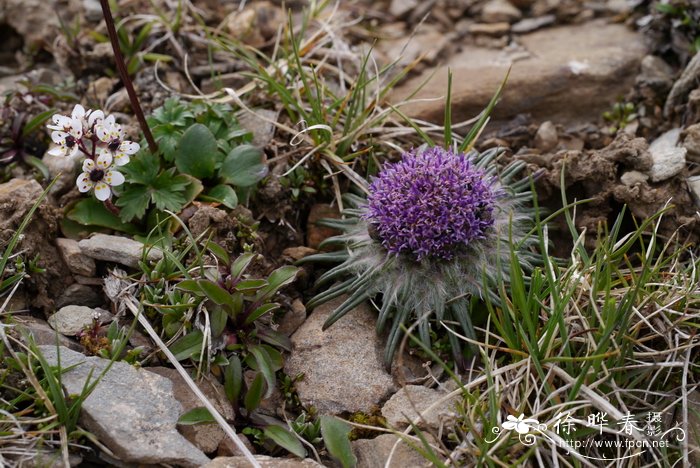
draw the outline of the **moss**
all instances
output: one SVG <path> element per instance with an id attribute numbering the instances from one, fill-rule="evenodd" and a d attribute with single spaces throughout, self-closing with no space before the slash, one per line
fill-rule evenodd
<path id="1" fill-rule="evenodd" d="M 348 421 L 359 424 L 381 428 L 383 428 L 387 426 L 385 418 L 381 414 L 379 406 L 372 407 L 371 413 L 360 412 L 356 412 L 348 417 Z M 380 435 L 380 431 L 364 428 L 354 427 L 348 436 L 350 440 L 373 438 Z"/>

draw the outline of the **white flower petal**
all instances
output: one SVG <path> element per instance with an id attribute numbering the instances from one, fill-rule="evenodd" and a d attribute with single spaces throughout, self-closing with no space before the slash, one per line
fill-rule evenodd
<path id="1" fill-rule="evenodd" d="M 525 434 L 529 433 L 530 427 L 526 424 L 522 423 L 518 423 L 515 428 L 518 433 L 521 434 Z"/>
<path id="2" fill-rule="evenodd" d="M 64 145 L 66 140 L 66 137 L 70 134 L 60 131 L 55 131 L 51 133 L 51 137 L 53 142 L 60 145 Z"/>
<path id="3" fill-rule="evenodd" d="M 130 156 L 124 153 L 116 153 L 114 157 L 114 164 L 117 166 L 123 166 L 130 162 Z"/>
<path id="4" fill-rule="evenodd" d="M 96 166 L 101 169 L 105 170 L 111 166 L 113 158 L 111 153 L 108 151 L 104 152 L 102 152 L 97 158 L 96 162 Z"/>
<path id="5" fill-rule="evenodd" d="M 95 129 L 94 131 L 97 136 L 99 140 L 105 143 L 109 143 L 110 137 L 104 121 L 100 123 L 96 124 Z"/>
<path id="6" fill-rule="evenodd" d="M 511 430 L 515 429 L 516 425 L 516 423 L 515 422 L 507 421 L 502 424 L 502 427 L 507 430 Z"/>
<path id="7" fill-rule="evenodd" d="M 86 112 L 84 107 L 80 104 L 76 104 L 72 112 L 71 117 L 74 119 L 81 119 L 85 116 Z"/>
<path id="8" fill-rule="evenodd" d="M 104 115 L 103 111 L 99 110 L 96 110 L 91 112 L 88 119 L 88 123 L 91 128 L 94 124 L 95 124 L 104 120 Z"/>
<path id="9" fill-rule="evenodd" d="M 95 186 L 94 191 L 96 198 L 101 201 L 105 201 L 110 197 L 111 193 L 111 189 L 106 183 L 102 182 L 98 182 Z"/>
<path id="10" fill-rule="evenodd" d="M 85 193 L 91 189 L 94 185 L 92 181 L 90 180 L 90 176 L 89 172 L 84 172 L 79 175 L 76 181 L 76 185 L 81 193 Z"/>
<path id="11" fill-rule="evenodd" d="M 140 145 L 138 143 L 129 141 L 122 141 L 118 149 L 118 151 L 124 153 L 128 155 L 132 155 L 137 153 L 140 149 Z"/>
<path id="12" fill-rule="evenodd" d="M 60 157 L 61 156 L 65 156 L 65 152 L 64 147 L 58 146 L 51 148 L 47 153 L 52 156 Z"/>
<path id="13" fill-rule="evenodd" d="M 95 168 L 95 164 L 93 160 L 88 158 L 84 160 L 83 164 L 82 169 L 84 172 L 89 173 Z"/>
<path id="14" fill-rule="evenodd" d="M 71 158 L 75 156 L 78 153 L 79 149 L 77 145 L 76 145 L 71 148 L 67 148 L 67 150 L 66 152 L 68 157 Z"/>
<path id="15" fill-rule="evenodd" d="M 71 121 L 70 129 L 69 130 L 70 134 L 74 136 L 76 139 L 80 139 L 82 137 L 83 131 L 83 125 L 81 121 L 77 119 L 73 118 Z"/>
<path id="16" fill-rule="evenodd" d="M 113 186 L 117 186 L 123 184 L 125 181 L 124 175 L 115 170 L 111 170 L 105 173 L 104 180 L 108 185 Z"/>

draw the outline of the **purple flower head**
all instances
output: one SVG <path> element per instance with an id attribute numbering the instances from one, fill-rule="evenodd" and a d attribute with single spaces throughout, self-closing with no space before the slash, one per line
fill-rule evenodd
<path id="1" fill-rule="evenodd" d="M 396 254 L 408 254 L 418 261 L 425 259 L 435 259 L 450 260 L 464 252 L 472 241 L 484 238 L 494 223 L 493 216 L 494 205 L 503 192 L 495 184 L 496 179 L 487 175 L 484 171 L 475 167 L 470 158 L 463 154 L 457 154 L 436 146 L 418 154 L 414 151 L 405 153 L 401 161 L 393 164 L 388 164 L 371 185 L 367 211 L 364 216 L 368 223 L 370 231 L 389 252 Z"/>

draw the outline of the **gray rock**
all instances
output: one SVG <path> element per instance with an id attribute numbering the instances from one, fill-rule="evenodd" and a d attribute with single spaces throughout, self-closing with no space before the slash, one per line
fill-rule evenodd
<path id="1" fill-rule="evenodd" d="M 482 21 L 489 23 L 508 22 L 515 22 L 522 18 L 522 12 L 506 0 L 489 0 L 483 7 L 481 14 Z"/>
<path id="2" fill-rule="evenodd" d="M 399 439 L 396 435 L 390 434 L 384 434 L 372 439 L 364 439 L 353 441 L 352 444 L 353 451 L 357 459 L 357 466 L 364 468 L 384 468 L 391 452 L 394 446 Z M 405 442 L 401 441 L 398 445 L 391 458 L 389 468 L 414 468 L 426 466 L 431 466 L 428 461 Z"/>
<path id="3" fill-rule="evenodd" d="M 557 18 L 553 15 L 545 15 L 540 17 L 532 18 L 527 18 L 523 19 L 512 25 L 511 30 L 514 33 L 519 34 L 523 34 L 535 31 L 535 30 L 554 24 Z"/>
<path id="4" fill-rule="evenodd" d="M 96 265 L 93 259 L 83 254 L 79 246 L 78 242 L 72 239 L 62 238 L 58 238 L 56 241 L 56 245 L 63 259 L 71 272 L 80 275 L 90 277 L 95 275 L 96 271 Z"/>
<path id="5" fill-rule="evenodd" d="M 471 34 L 479 35 L 480 34 L 492 36 L 501 36 L 508 33 L 510 30 L 510 24 L 507 22 L 500 22 L 498 23 L 477 23 L 469 25 L 467 30 Z"/>
<path id="6" fill-rule="evenodd" d="M 216 451 L 222 441 L 226 436 L 222 428 L 216 423 L 208 423 L 195 425 L 179 426 L 180 433 L 202 451 L 208 454 Z M 147 370 L 169 379 L 173 385 L 173 393 L 175 397 L 183 406 L 183 412 L 187 412 L 195 408 L 203 406 L 198 397 L 194 394 L 181 376 L 175 369 L 163 367 L 152 367 Z M 225 395 L 223 386 L 216 380 L 202 380 L 197 384 L 200 389 L 224 418 L 228 421 L 234 421 L 235 415 L 232 406 Z"/>
<path id="7" fill-rule="evenodd" d="M 684 131 L 685 137 L 682 143 L 683 147 L 687 149 L 687 158 L 695 162 L 700 162 L 700 123 L 688 126 Z"/>
<path id="8" fill-rule="evenodd" d="M 95 288 L 77 283 L 74 283 L 67 288 L 56 301 L 56 307 L 59 308 L 70 305 L 75 305 L 89 307 L 99 307 L 105 302 L 103 297 L 101 295 Z"/>
<path id="9" fill-rule="evenodd" d="M 285 364 L 285 372 L 293 377 L 304 373 L 303 380 L 296 382 L 295 386 L 303 406 L 315 406 L 320 414 L 337 414 L 345 412 L 370 412 L 372 408 L 388 396 L 394 389 L 394 382 L 383 366 L 383 342 L 375 333 L 376 317 L 365 303 L 349 312 L 326 331 L 322 331 L 322 325 L 333 310 L 339 306 L 346 298 L 342 297 L 317 307 L 291 338 L 293 349 Z"/>
<path id="10" fill-rule="evenodd" d="M 101 234 L 96 234 L 88 239 L 80 240 L 79 246 L 83 254 L 94 259 L 99 260 L 113 262 L 132 267 L 137 267 L 139 262 L 143 256 L 144 249 L 147 249 L 147 259 L 150 261 L 159 261 L 163 256 L 162 250 L 155 248 L 149 248 L 140 242 L 125 237 Z"/>
<path id="11" fill-rule="evenodd" d="M 700 176 L 692 176 L 687 179 L 687 184 L 692 196 L 694 202 L 695 202 L 696 206 L 700 207 Z"/>
<path id="12" fill-rule="evenodd" d="M 62 334 L 68 336 L 74 336 L 93 324 L 93 320 L 96 319 L 101 323 L 106 323 L 112 319 L 112 315 L 101 309 L 95 309 L 87 307 L 74 305 L 69 305 L 63 307 L 54 314 L 48 318 L 48 323 L 53 329 Z"/>
<path id="13" fill-rule="evenodd" d="M 56 13 L 58 0 L 2 0 L 0 11 L 0 22 L 9 25 L 23 37 L 25 42 L 25 47 L 45 45 L 50 45 L 55 37 L 59 30 L 59 25 L 58 16 Z"/>
<path id="14" fill-rule="evenodd" d="M 139 464 L 170 464 L 182 466 L 202 466 L 210 460 L 198 449 L 176 431 L 176 421 L 182 413 L 182 405 L 174 398 L 171 380 L 117 360 L 105 374 L 82 405 L 80 423 L 104 444 L 123 462 Z M 110 364 L 109 360 L 96 357 L 88 357 L 61 346 L 60 359 L 62 367 L 76 366 L 62 374 L 62 383 L 67 394 L 80 394 L 91 371 L 93 380 Z M 40 350 L 51 365 L 58 365 L 57 347 L 41 346 Z"/>
<path id="15" fill-rule="evenodd" d="M 551 151 L 557 146 L 558 140 L 558 135 L 556 127 L 551 121 L 546 121 L 541 124 L 536 133 L 534 141 L 535 147 L 545 153 Z"/>
<path id="16" fill-rule="evenodd" d="M 278 458 L 262 455 L 254 455 L 255 458 L 262 468 L 311 468 L 322 467 L 324 466 L 311 459 L 305 459 L 301 460 L 294 458 Z M 216 458 L 209 463 L 201 468 L 250 468 L 250 462 L 243 456 L 235 457 L 220 457 Z"/>
<path id="17" fill-rule="evenodd" d="M 77 169 L 81 163 L 82 154 L 78 153 L 72 157 L 59 157 L 50 155 L 48 152 L 43 156 L 42 161 L 47 168 L 51 179 L 58 177 L 58 179 L 49 191 L 53 195 L 60 195 L 67 192 L 74 187 L 77 175 Z"/>
<path id="18" fill-rule="evenodd" d="M 535 121 L 551 120 L 565 127 L 597 120 L 620 96 L 625 94 L 634 83 L 636 72 L 646 51 L 642 36 L 622 25 L 596 20 L 582 25 L 553 27 L 520 36 L 519 40 L 525 51 L 496 50 L 468 45 L 462 46 L 461 52 L 451 57 L 443 67 L 428 70 L 396 87 L 391 94 L 392 102 L 402 102 L 413 94 L 416 101 L 401 107 L 412 118 L 440 122 L 444 115 L 444 97 L 447 86 L 447 70 L 451 69 L 455 78 L 452 84 L 452 118 L 456 121 L 467 120 L 479 114 L 487 104 L 503 80 L 511 63 L 513 67 L 499 104 L 494 110 L 492 124 L 507 121 L 520 114 L 530 114 Z M 416 89 L 424 82 L 423 88 L 415 94 Z M 422 99 L 441 98 L 434 101 L 422 101 Z"/>
<path id="19" fill-rule="evenodd" d="M 633 186 L 645 182 L 649 179 L 648 175 L 636 170 L 633 170 L 623 173 L 619 180 L 625 185 L 628 186 Z"/>
<path id="20" fill-rule="evenodd" d="M 96 22 L 101 20 L 103 16 L 102 11 L 99 0 L 82 0 L 84 14 L 86 19 L 91 22 Z"/>
<path id="21" fill-rule="evenodd" d="M 696 86 L 700 77 L 700 51 L 690 61 L 679 78 L 675 82 L 667 98 L 664 108 L 664 116 L 669 117 L 675 112 L 676 108 L 682 105 L 683 101 Z"/>
<path id="22" fill-rule="evenodd" d="M 290 308 L 281 319 L 277 331 L 285 335 L 290 336 L 303 324 L 306 319 L 306 307 L 300 299 L 295 299 L 292 303 Z"/>
<path id="23" fill-rule="evenodd" d="M 408 385 L 403 387 L 386 402 L 381 411 L 382 415 L 386 418 L 388 424 L 393 427 L 403 429 L 409 426 L 408 421 L 417 418 L 419 414 L 415 411 L 423 412 L 447 394 L 446 392 L 417 385 Z M 418 427 L 437 429 L 444 423 L 453 420 L 455 416 L 454 406 L 459 398 L 455 396 L 439 405 L 426 413 L 422 417 L 417 423 Z"/>
<path id="24" fill-rule="evenodd" d="M 51 345 L 55 346 L 58 339 L 59 345 L 64 346 L 76 351 L 81 351 L 82 347 L 77 343 L 57 332 L 45 321 L 32 316 L 22 315 L 15 315 L 13 318 L 15 325 L 21 336 L 22 341 L 28 344 L 29 340 L 24 338 L 30 335 L 37 345 Z"/>
<path id="25" fill-rule="evenodd" d="M 244 456 L 240 449 L 236 444 L 230 437 L 225 437 L 221 442 L 217 450 L 217 457 L 242 457 Z M 255 448 L 246 435 L 241 433 L 236 434 L 240 440 L 247 449 L 253 454 L 256 452 Z"/>
<path id="26" fill-rule="evenodd" d="M 403 17 L 409 13 L 419 5 L 418 0 L 392 0 L 389 9 L 389 13 L 393 16 L 397 18 Z"/>
<path id="27" fill-rule="evenodd" d="M 254 135 L 251 144 L 260 148 L 264 148 L 273 138 L 277 127 L 268 121 L 277 122 L 279 114 L 277 111 L 262 109 L 254 109 L 255 115 L 248 112 L 242 114 L 237 118 L 241 127 L 249 131 Z"/>
<path id="28" fill-rule="evenodd" d="M 677 146 L 681 131 L 680 127 L 667 131 L 650 144 L 649 151 L 652 157 L 653 164 L 648 173 L 652 182 L 659 182 L 670 178 L 678 174 L 685 168 L 687 149 Z"/>

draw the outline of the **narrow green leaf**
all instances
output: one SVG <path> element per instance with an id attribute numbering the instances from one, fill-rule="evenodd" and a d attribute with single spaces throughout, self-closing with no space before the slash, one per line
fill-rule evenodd
<path id="1" fill-rule="evenodd" d="M 229 365 L 224 368 L 224 388 L 226 395 L 230 402 L 235 403 L 237 402 L 239 398 L 243 380 L 242 369 L 242 365 L 240 359 L 237 355 L 231 355 L 229 358 Z"/>
<path id="2" fill-rule="evenodd" d="M 332 416 L 324 415 L 320 416 L 321 431 L 324 443 L 330 454 L 341 463 L 343 468 L 352 468 L 356 466 L 357 462 L 356 458 L 352 451 L 351 445 L 348 436 L 352 428 L 345 422 Z"/>
<path id="3" fill-rule="evenodd" d="M 264 377 L 267 383 L 267 391 L 265 396 L 266 398 L 271 395 L 276 383 L 276 379 L 275 374 L 272 368 L 272 364 L 271 359 L 266 350 L 262 346 L 254 345 L 249 348 L 250 353 L 254 356 L 258 369 Z"/>
<path id="4" fill-rule="evenodd" d="M 278 425 L 269 425 L 264 430 L 264 435 L 274 441 L 278 445 L 300 458 L 304 459 L 308 453 L 298 438 L 293 435 L 290 431 Z"/>
<path id="5" fill-rule="evenodd" d="M 257 373 L 248 390 L 244 398 L 244 406 L 249 412 L 255 410 L 259 405 L 262 398 L 265 379 L 261 373 Z"/>
<path id="6" fill-rule="evenodd" d="M 206 407 L 197 407 L 181 415 L 176 424 L 183 425 L 193 425 L 205 423 L 212 423 L 217 422 Z"/>
<path id="7" fill-rule="evenodd" d="M 259 307 L 249 315 L 244 324 L 250 324 L 262 316 L 278 308 L 279 308 L 279 304 L 275 303 L 269 303 Z"/>
<path id="8" fill-rule="evenodd" d="M 198 285 L 208 298 L 217 304 L 222 305 L 226 305 L 233 306 L 233 301 L 230 293 L 220 286 L 208 280 L 198 280 Z"/>
<path id="9" fill-rule="evenodd" d="M 179 362 L 180 361 L 189 358 L 200 353 L 202 348 L 203 334 L 201 330 L 196 330 L 184 336 L 175 341 L 169 348 Z"/>

